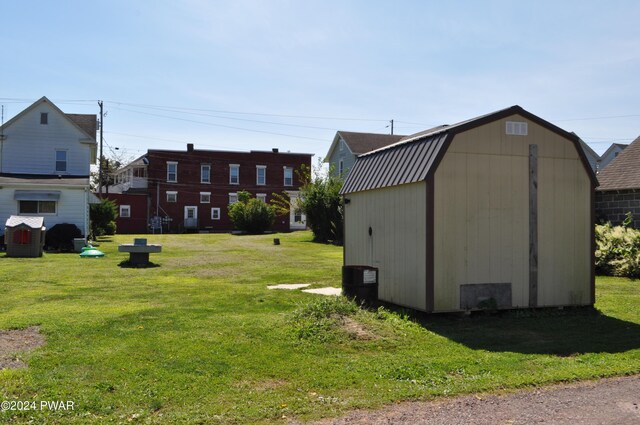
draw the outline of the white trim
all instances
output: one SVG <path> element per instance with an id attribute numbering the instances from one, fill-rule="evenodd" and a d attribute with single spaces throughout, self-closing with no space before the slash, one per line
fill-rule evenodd
<path id="1" fill-rule="evenodd" d="M 166 202 L 169 203 L 173 203 L 177 202 L 177 196 L 178 192 L 176 191 L 166 191 Z M 175 200 L 173 201 L 169 200 L 169 196 L 171 195 L 175 196 Z"/>
<path id="2" fill-rule="evenodd" d="M 240 165 L 238 164 L 229 164 L 229 184 L 234 185 L 239 185 L 240 172 L 239 171 Z M 232 169 L 237 169 L 237 181 L 235 182 L 232 181 Z"/>
<path id="3" fill-rule="evenodd" d="M 184 218 L 185 220 L 189 218 L 187 212 L 188 214 L 188 210 L 193 209 L 194 211 L 194 217 L 193 215 L 192 219 L 198 219 L 198 207 L 196 206 L 184 206 Z"/>
<path id="4" fill-rule="evenodd" d="M 201 164 L 200 175 L 200 183 L 203 184 L 210 184 L 211 182 L 211 164 Z M 203 177 L 203 168 L 206 167 L 207 167 L 209 171 L 208 172 L 208 180 L 204 180 Z"/>
<path id="5" fill-rule="evenodd" d="M 267 166 L 265 165 L 256 165 L 256 185 L 262 186 L 266 185 L 266 172 Z M 259 178 L 260 174 L 259 170 L 263 170 L 263 180 L 261 183 Z"/>
<path id="6" fill-rule="evenodd" d="M 208 204 L 206 203 L 211 203 L 211 192 L 200 192 L 200 201 L 201 205 L 203 203 Z M 203 196 L 207 197 L 207 200 L 203 200 Z"/>
<path id="7" fill-rule="evenodd" d="M 266 203 L 267 195 L 266 193 L 257 193 L 256 195 L 256 199 L 261 200 Z"/>
<path id="8" fill-rule="evenodd" d="M 119 217 L 122 218 L 131 218 L 131 206 L 129 205 L 120 205 L 119 208 Z M 125 216 L 123 213 L 126 209 L 127 213 Z"/>
<path id="9" fill-rule="evenodd" d="M 178 162 L 174 161 L 166 161 L 167 169 L 166 181 L 174 183 L 177 182 L 177 170 Z M 169 169 L 169 165 L 175 165 L 175 178 L 174 180 L 170 180 L 169 177 L 169 173 L 170 173 Z"/>
<path id="10" fill-rule="evenodd" d="M 220 215 L 221 213 L 220 208 L 216 207 L 212 208 L 211 209 L 211 219 L 214 220 L 220 220 Z M 214 212 L 217 212 L 217 217 L 214 217 Z"/>
<path id="11" fill-rule="evenodd" d="M 234 193 L 229 193 L 229 204 L 231 204 L 237 202 L 238 202 L 238 197 L 237 192 L 232 192 Z M 235 201 L 232 201 L 232 198 L 235 197 Z"/>
<path id="12" fill-rule="evenodd" d="M 287 187 L 293 186 L 293 167 L 289 167 L 285 166 L 283 168 L 283 185 Z M 287 184 L 287 171 L 291 171 L 290 184 Z"/>

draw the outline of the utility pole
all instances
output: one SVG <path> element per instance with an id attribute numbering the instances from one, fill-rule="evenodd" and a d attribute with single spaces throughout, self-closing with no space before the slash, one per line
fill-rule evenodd
<path id="1" fill-rule="evenodd" d="M 393 135 L 394 133 L 394 120 L 392 120 L 394 119 L 390 120 L 390 134 Z"/>
<path id="2" fill-rule="evenodd" d="M 98 104 L 100 108 L 100 130 L 99 161 L 99 173 L 98 192 L 98 196 L 102 199 L 102 193 L 103 171 L 103 101 L 99 100 Z"/>

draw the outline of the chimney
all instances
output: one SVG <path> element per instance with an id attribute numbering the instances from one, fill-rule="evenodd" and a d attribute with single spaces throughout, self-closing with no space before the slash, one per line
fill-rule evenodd
<path id="1" fill-rule="evenodd" d="M 274 153 L 278 153 L 279 151 L 279 149 L 277 148 L 272 148 L 272 152 Z"/>
<path id="2" fill-rule="evenodd" d="M 194 148 L 194 144 L 192 143 L 188 143 L 187 146 L 187 152 L 193 152 Z"/>

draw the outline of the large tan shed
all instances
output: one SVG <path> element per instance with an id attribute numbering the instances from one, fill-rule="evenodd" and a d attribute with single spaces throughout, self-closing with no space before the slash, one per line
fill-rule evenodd
<path id="1" fill-rule="evenodd" d="M 580 146 L 579 138 L 516 106 L 450 126 L 444 126 L 406 137 L 396 144 L 359 156 L 342 189 L 345 202 L 344 265 L 366 265 L 378 268 L 379 300 L 428 312 L 447 312 L 491 308 L 516 308 L 593 305 L 595 300 L 594 251 L 594 191 L 597 181 Z"/>
<path id="2" fill-rule="evenodd" d="M 42 257 L 46 231 L 43 217 L 29 216 L 14 216 L 10 216 L 5 225 L 5 233 L 6 253 L 8 257 Z"/>

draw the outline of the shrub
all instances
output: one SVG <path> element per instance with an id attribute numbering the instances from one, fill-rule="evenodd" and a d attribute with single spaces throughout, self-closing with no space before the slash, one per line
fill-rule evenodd
<path id="1" fill-rule="evenodd" d="M 311 229 L 313 233 L 315 242 L 320 242 L 324 243 L 333 242 L 338 244 L 342 244 L 343 238 L 343 219 L 344 207 L 342 198 L 339 193 L 342 187 L 343 183 L 342 179 L 331 174 L 331 172 L 323 173 L 318 169 L 312 179 L 310 171 L 302 169 L 303 176 L 302 177 L 303 185 L 300 190 L 301 200 L 300 207 L 306 215 L 308 225 Z"/>
<path id="2" fill-rule="evenodd" d="M 629 227 L 619 226 L 613 226 L 609 223 L 602 225 L 596 225 L 596 250 L 595 254 L 596 268 L 596 273 L 601 274 L 636 278 L 640 277 L 640 231 L 634 229 Z"/>
<path id="3" fill-rule="evenodd" d="M 91 230 L 94 238 L 99 236 L 116 234 L 116 226 L 115 221 L 117 217 L 117 207 L 114 201 L 106 199 L 102 199 L 100 203 L 96 204 L 91 204 L 90 208 Z"/>
<path id="4" fill-rule="evenodd" d="M 273 208 L 262 201 L 255 198 L 251 198 L 251 193 L 241 190 L 238 194 L 238 201 L 228 206 L 229 216 L 237 229 L 252 234 L 260 234 L 270 229 L 275 218 L 275 212 Z"/>
<path id="5" fill-rule="evenodd" d="M 73 239 L 82 237 L 82 233 L 80 229 L 73 224 L 67 223 L 55 224 L 51 229 L 47 230 L 45 237 L 45 244 L 48 248 L 63 251 L 74 251 Z"/>

